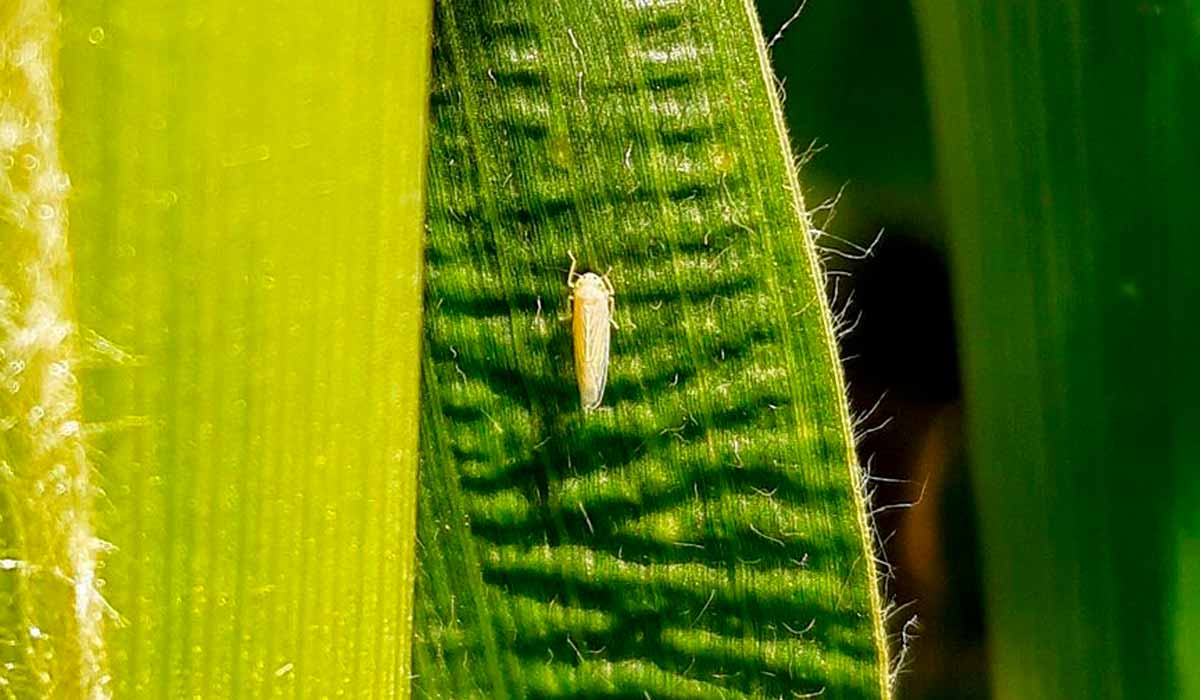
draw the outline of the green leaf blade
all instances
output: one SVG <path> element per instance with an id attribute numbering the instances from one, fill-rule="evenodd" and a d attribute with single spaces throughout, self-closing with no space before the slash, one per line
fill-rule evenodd
<path id="1" fill-rule="evenodd" d="M 753 15 L 741 2 L 634 2 L 579 6 L 540 0 L 526 3 L 456 2 L 439 5 L 435 53 L 420 522 L 416 693 L 428 697 L 636 697 L 647 691 L 671 697 L 759 697 L 824 692 L 824 697 L 885 697 L 888 691 L 874 564 L 823 284 Z M 578 255 L 583 270 L 610 271 L 617 296 L 608 389 L 599 412 L 580 411 L 566 313 L 568 252 Z"/>
<path id="2" fill-rule="evenodd" d="M 1199 143 L 1193 126 L 1200 117 L 1200 46 L 1195 5 L 1070 2 L 1011 5 L 926 1 L 918 3 L 949 207 L 968 392 L 973 473 L 978 495 L 993 686 L 999 698 L 1195 698 L 1199 619 L 1194 601 L 1200 483 L 1194 455 L 1197 332 L 1193 318 L 1200 292 L 1193 184 L 1200 178 Z"/>
<path id="3" fill-rule="evenodd" d="M 0 481 L 2 558 L 31 563 L 0 574 L 3 647 L 24 652 L 11 669 L 18 697 L 408 697 L 409 691 L 416 467 L 424 167 L 431 4 L 425 2 L 329 4 L 124 2 L 23 0 L 0 9 L 0 116 L 14 107 L 15 66 L 45 65 L 50 108 L 36 114 L 39 134 L 53 134 L 71 189 L 62 191 L 64 231 L 56 248 L 28 246 L 28 229 L 0 221 L 0 300 L 29 278 L 50 279 L 65 300 L 54 312 L 68 330 L 58 358 L 41 352 L 33 369 L 40 373 L 61 358 L 77 401 L 34 387 L 12 404 L 0 398 L 0 422 L 38 403 L 54 409 L 54 426 L 79 421 L 71 452 L 71 504 L 47 491 L 61 457 L 26 449 L 36 432 L 25 422 L 0 431 L 0 462 L 11 463 L 21 477 Z M 22 289 L 15 293 L 17 326 L 0 322 L 0 350 L 12 348 L 44 310 Z M 0 191 L 4 207 L 40 194 L 24 186 Z M 22 45 L 38 45 L 37 63 L 10 61 Z M 31 641 L 30 629 L 45 624 L 44 639 Z M 96 577 L 75 563 L 82 550 Z"/>

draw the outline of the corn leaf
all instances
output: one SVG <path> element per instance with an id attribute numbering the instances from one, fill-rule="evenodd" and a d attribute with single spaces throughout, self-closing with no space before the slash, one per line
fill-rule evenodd
<path id="1" fill-rule="evenodd" d="M 417 356 L 420 342 L 420 258 L 431 6 L 424 2 L 321 3 L 12 0 L 0 4 L 0 660 L 0 697 L 407 697 L 415 505 Z"/>
<path id="2" fill-rule="evenodd" d="M 436 10 L 422 437 L 414 693 L 429 698 L 669 698 L 887 697 L 889 690 L 873 549 L 824 282 L 753 7 L 735 0 L 599 0 L 594 2 L 446 0 Z M 581 411 L 566 313 L 571 255 L 585 272 L 609 273 L 616 300 L 607 391 L 598 411 Z"/>

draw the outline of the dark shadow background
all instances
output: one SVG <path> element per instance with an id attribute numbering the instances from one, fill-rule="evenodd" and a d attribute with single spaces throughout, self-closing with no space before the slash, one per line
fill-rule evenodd
<path id="1" fill-rule="evenodd" d="M 887 592 L 896 611 L 889 624 L 898 648 L 907 641 L 899 697 L 924 700 L 989 698 L 974 511 L 965 459 L 961 393 L 950 283 L 945 252 L 947 234 L 937 184 L 931 129 L 915 20 L 907 0 L 852 1 L 810 0 L 771 49 L 773 64 L 786 94 L 785 108 L 794 149 L 814 149 L 800 175 L 818 226 L 830 233 L 820 244 L 852 254 L 846 258 L 831 252 L 827 261 L 836 307 L 859 321 L 842 343 L 853 409 L 861 415 L 870 412 L 859 447 L 861 458 L 870 465 L 878 527 L 891 568 Z M 801 0 L 758 0 L 764 32 L 769 42 L 796 12 Z M 882 229 L 883 234 L 867 258 L 857 261 L 854 246 L 868 247 Z M 830 213 L 819 205 L 839 199 Z"/>

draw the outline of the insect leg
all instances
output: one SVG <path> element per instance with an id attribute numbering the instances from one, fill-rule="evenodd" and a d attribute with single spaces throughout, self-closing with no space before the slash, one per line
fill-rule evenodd
<path id="1" fill-rule="evenodd" d="M 610 267 L 602 277 L 608 295 L 609 309 L 609 316 L 610 322 L 613 328 L 618 329 L 619 327 L 615 319 L 615 290 L 609 276 L 612 268 Z"/>
<path id="2" fill-rule="evenodd" d="M 568 249 L 567 253 L 572 262 L 568 274 L 567 285 L 572 291 L 569 293 L 567 301 L 567 311 L 565 315 L 560 317 L 560 321 L 568 321 L 572 319 L 573 315 L 575 281 L 580 276 L 575 272 L 577 265 L 576 259 L 572 252 Z"/>
<path id="3" fill-rule="evenodd" d="M 567 285 L 572 288 L 575 286 L 575 280 L 582 275 L 576 274 L 577 261 L 572 252 L 568 249 L 567 253 L 571 261 L 571 265 L 568 274 Z"/>
<path id="4" fill-rule="evenodd" d="M 574 296 L 573 292 L 568 295 L 567 304 L 567 309 L 566 314 L 558 317 L 562 321 L 569 321 L 573 319 Z"/>

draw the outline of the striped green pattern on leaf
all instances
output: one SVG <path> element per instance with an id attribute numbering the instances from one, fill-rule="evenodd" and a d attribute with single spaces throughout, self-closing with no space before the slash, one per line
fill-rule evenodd
<path id="1" fill-rule="evenodd" d="M 753 11 L 735 0 L 606 0 L 597 2 L 449 0 L 438 5 L 435 42 L 422 452 L 414 694 L 434 698 L 771 698 L 780 697 L 877 698 L 888 694 L 875 573 L 829 309 Z M 569 251 L 586 271 L 611 272 L 617 300 L 608 389 L 600 411 L 580 411 L 567 310 Z"/>

